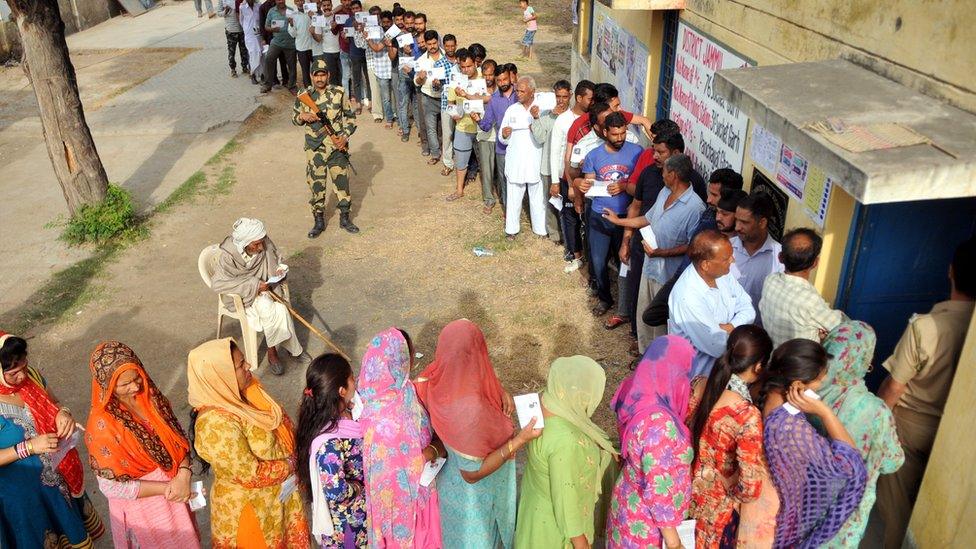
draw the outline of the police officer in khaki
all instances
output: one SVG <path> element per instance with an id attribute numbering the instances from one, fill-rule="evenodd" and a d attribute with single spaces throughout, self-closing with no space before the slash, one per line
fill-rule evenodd
<path id="1" fill-rule="evenodd" d="M 880 476 L 877 487 L 877 508 L 885 526 L 885 547 L 900 548 L 902 544 L 957 367 L 968 368 L 974 364 L 960 364 L 960 357 L 976 301 L 976 236 L 958 245 L 949 270 L 950 299 L 936 304 L 928 314 L 914 315 L 893 353 L 882 365 L 891 373 L 877 393 L 892 410 L 899 438 L 905 454 L 905 462 L 896 473 Z"/>
<path id="2" fill-rule="evenodd" d="M 315 60 L 310 67 L 312 86 L 305 90 L 327 119 L 335 133 L 331 136 L 326 125 L 312 109 L 298 99 L 294 104 L 293 124 L 305 127 L 305 148 L 307 160 L 307 181 L 312 195 L 310 201 L 314 221 L 314 225 L 308 233 L 308 238 L 316 238 L 325 230 L 325 207 L 327 200 L 328 179 L 331 179 L 338 202 L 337 207 L 340 213 L 340 227 L 351 233 L 358 233 L 359 229 L 350 219 L 351 197 L 349 191 L 349 180 L 348 171 L 350 167 L 348 148 L 348 139 L 356 131 L 355 112 L 351 107 L 342 87 L 329 84 L 329 70 L 325 60 Z"/>

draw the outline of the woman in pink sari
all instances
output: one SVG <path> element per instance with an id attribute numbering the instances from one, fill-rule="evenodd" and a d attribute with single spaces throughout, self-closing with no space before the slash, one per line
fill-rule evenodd
<path id="1" fill-rule="evenodd" d="M 357 386 L 365 407 L 359 421 L 363 428 L 363 464 L 365 479 L 367 514 L 369 522 L 369 547 L 405 549 L 415 548 L 438 549 L 442 546 L 437 495 L 433 485 L 426 487 L 420 486 L 420 478 L 425 462 L 445 453 L 442 447 L 439 451 L 432 445 L 430 420 L 419 400 L 409 377 L 413 353 L 405 333 L 395 328 L 389 328 L 372 339 L 364 355 Z"/>

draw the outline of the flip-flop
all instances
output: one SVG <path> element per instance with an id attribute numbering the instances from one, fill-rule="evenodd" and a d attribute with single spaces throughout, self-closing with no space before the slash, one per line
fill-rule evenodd
<path id="1" fill-rule="evenodd" d="M 604 328 L 607 330 L 612 330 L 622 325 L 629 323 L 629 318 L 625 318 L 618 315 L 614 314 L 604 323 Z"/>
<path id="2" fill-rule="evenodd" d="M 444 167 L 439 173 L 443 176 L 448 176 L 453 172 L 453 168 Z"/>
<path id="3" fill-rule="evenodd" d="M 463 195 L 459 195 L 455 192 L 446 197 L 445 200 L 448 202 L 452 202 L 457 200 L 463 197 Z"/>
<path id="4" fill-rule="evenodd" d="M 490 205 L 485 205 L 483 208 L 483 213 L 486 215 L 490 215 L 492 211 L 494 208 L 494 204 Z"/>
<path id="5" fill-rule="evenodd" d="M 439 158 L 435 158 L 431 157 L 433 158 L 428 159 L 427 164 L 430 165 L 436 165 L 440 160 Z"/>

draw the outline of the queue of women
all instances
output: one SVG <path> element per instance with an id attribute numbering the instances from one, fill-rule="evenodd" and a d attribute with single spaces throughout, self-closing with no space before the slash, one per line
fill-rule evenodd
<path id="1" fill-rule="evenodd" d="M 0 543 L 4 548 L 89 547 L 105 530 L 85 493 L 81 456 L 67 443 L 81 430 L 100 492 L 108 499 L 112 539 L 116 547 L 200 547 L 195 515 L 187 502 L 198 497 L 190 477 L 212 471 L 213 483 L 206 492 L 214 547 L 267 548 L 338 547 L 421 548 L 682 547 L 677 527 L 693 518 L 696 547 L 851 547 L 862 536 L 879 474 L 895 469 L 903 459 L 889 412 L 861 383 L 874 348 L 874 332 L 862 322 L 842 323 L 823 343 L 792 339 L 774 350 L 768 334 L 754 325 L 734 329 L 726 351 L 708 376 L 690 379 L 694 350 L 686 340 L 672 335 L 656 338 L 610 400 L 620 437 L 619 446 L 591 420 L 606 391 L 606 372 L 594 360 L 581 356 L 558 358 L 551 365 L 541 399 L 544 426 L 513 427 L 514 402 L 493 370 L 482 331 L 464 318 L 448 324 L 440 334 L 433 362 L 411 380 L 414 352 L 408 333 L 392 327 L 370 340 L 357 376 L 345 358 L 327 353 L 310 362 L 295 424 L 255 376 L 233 339 L 210 340 L 189 352 L 187 375 L 191 422 L 185 431 L 133 350 L 116 340 L 99 344 L 91 354 L 92 407 L 83 429 L 30 362 L 25 339 L 0 333 Z M 525 465 L 519 486 L 514 459 L 524 453 Z M 433 481 L 423 471 L 446 459 Z"/>

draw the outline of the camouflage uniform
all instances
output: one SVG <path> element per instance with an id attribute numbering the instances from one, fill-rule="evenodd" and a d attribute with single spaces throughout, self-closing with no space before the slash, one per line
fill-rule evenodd
<path id="1" fill-rule="evenodd" d="M 293 124 L 305 127 L 305 147 L 307 162 L 307 180 L 312 196 L 309 202 L 314 215 L 324 213 L 327 198 L 328 178 L 332 180 L 340 212 L 348 214 L 351 204 L 348 173 L 349 165 L 348 154 L 336 149 L 331 139 L 323 129 L 323 124 L 319 122 L 307 124 L 299 119 L 299 113 L 312 111 L 296 99 L 293 111 Z M 338 135 L 348 138 L 356 131 L 355 114 L 344 94 L 343 87 L 328 85 L 321 93 L 311 86 L 307 90 L 312 98 L 327 117 Z"/>

